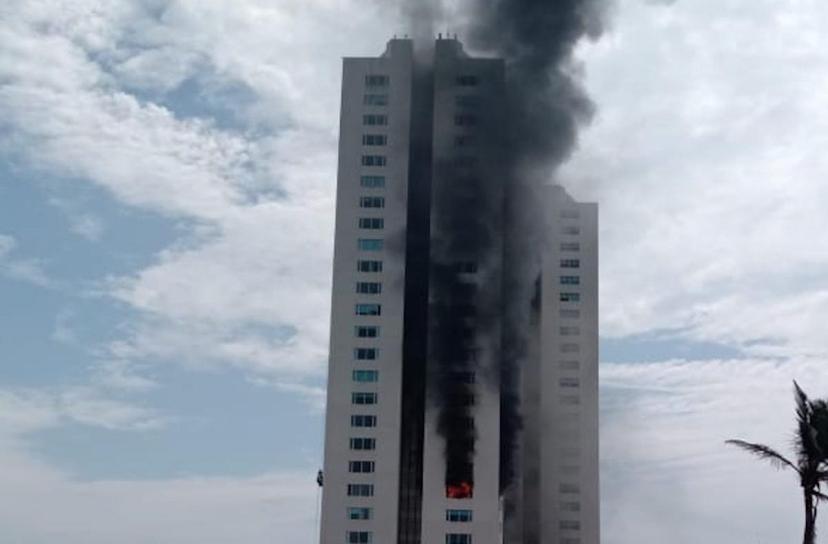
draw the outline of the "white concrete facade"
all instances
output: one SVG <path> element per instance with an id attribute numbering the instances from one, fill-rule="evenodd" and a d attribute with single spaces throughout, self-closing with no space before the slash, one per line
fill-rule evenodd
<path id="1" fill-rule="evenodd" d="M 344 60 L 337 188 L 337 205 L 327 405 L 321 536 L 322 544 L 360 543 L 368 536 L 372 543 L 397 542 L 400 413 L 405 265 L 404 261 L 408 179 L 408 153 L 413 53 L 411 41 L 393 40 L 381 58 L 348 58 Z M 357 315 L 359 304 L 378 304 L 380 315 Z M 376 381 L 356 381 L 355 371 L 377 370 Z M 374 439 L 373 449 L 355 449 L 351 439 Z M 380 285 L 378 294 L 357 293 L 359 283 Z M 374 404 L 359 404 L 358 393 L 376 393 Z M 369 461 L 368 472 L 353 472 L 351 461 Z M 376 327 L 376 336 L 359 337 L 360 327 Z M 382 271 L 374 271 L 374 264 L 361 271 L 358 263 L 381 262 Z M 382 245 L 359 246 L 361 240 L 381 240 Z M 353 417 L 376 417 L 375 427 L 372 421 L 351 421 Z M 362 222 L 366 219 L 382 219 L 382 226 Z M 348 487 L 356 485 L 371 486 L 358 490 Z M 362 199 L 373 197 L 385 199 L 371 202 Z M 357 350 L 376 350 L 375 355 Z M 386 137 L 368 141 L 367 136 Z M 365 508 L 369 510 L 352 511 L 348 508 Z"/>
<path id="2" fill-rule="evenodd" d="M 538 542 L 562 544 L 598 544 L 600 540 L 598 437 L 598 230 L 597 205 L 576 202 L 559 187 L 550 187 L 548 198 L 549 242 L 543 260 L 540 325 L 540 480 L 540 529 Z"/>
<path id="3" fill-rule="evenodd" d="M 597 205 L 577 203 L 559 187 L 549 187 L 546 206 L 548 223 L 546 248 L 536 248 L 542 262 L 531 340 L 520 384 L 523 431 L 518 442 L 517 477 L 505 498 L 500 495 L 500 395 L 495 378 L 499 359 L 498 323 L 491 324 L 480 351 L 472 411 L 477 434 L 473 466 L 474 497 L 447 499 L 444 441 L 436 429 L 437 408 L 428 378 L 423 401 L 424 422 L 419 445 L 401 435 L 411 416 L 404 413 L 404 339 L 411 325 L 404 318 L 407 307 L 415 303 L 408 288 L 406 243 L 412 211 L 412 132 L 417 115 L 429 114 L 429 192 L 438 196 L 448 183 L 457 183 L 442 167 L 447 162 L 468 161 L 480 176 L 505 180 L 497 149 L 484 144 L 503 116 L 504 63 L 497 59 L 470 59 L 458 41 L 438 39 L 429 68 L 428 111 L 415 99 L 416 61 L 411 40 L 392 40 L 381 58 L 345 58 L 343 74 L 323 494 L 320 544 L 599 544 Z M 430 260 L 476 261 L 477 270 L 468 280 L 482 285 L 500 284 L 502 250 L 496 243 L 482 263 L 479 256 L 441 253 L 440 212 L 433 206 L 425 211 L 432 218 L 426 257 Z M 410 470 L 410 451 L 420 458 L 421 478 L 407 490 L 402 483 Z M 418 508 L 404 513 L 401 497 L 415 497 Z M 440 371 L 438 361 L 421 361 L 426 374 Z M 403 537 L 400 526 L 417 524 L 417 534 Z M 458 121 L 458 115 L 475 117 L 474 127 Z M 503 217 L 490 217 L 495 229 L 503 229 Z M 458 512 L 470 512 L 471 520 L 449 518 Z M 412 341 L 427 344 L 426 333 Z M 409 469 L 400 465 L 409 451 Z M 495 189 L 490 195 L 496 199 L 503 196 Z"/>

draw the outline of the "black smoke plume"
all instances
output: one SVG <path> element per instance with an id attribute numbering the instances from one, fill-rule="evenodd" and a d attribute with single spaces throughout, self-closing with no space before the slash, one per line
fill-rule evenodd
<path id="1" fill-rule="evenodd" d="M 571 53 L 581 38 L 600 36 L 607 0 L 472 0 L 463 14 L 462 38 L 475 54 L 505 59 L 506 67 L 505 105 L 490 105 L 506 115 L 483 129 L 491 132 L 498 149 L 485 150 L 488 156 L 497 156 L 496 175 L 471 176 L 463 165 L 438 160 L 439 150 L 434 149 L 435 176 L 450 176 L 455 182 L 433 187 L 431 198 L 431 243 L 429 335 L 429 356 L 440 368 L 428 377 L 431 400 L 438 408 L 438 432 L 444 437 L 448 485 L 470 482 L 477 435 L 472 418 L 474 386 L 468 381 L 472 371 L 491 382 L 501 391 L 501 459 L 500 486 L 502 492 L 513 480 L 517 439 L 521 426 L 519 384 L 521 363 L 525 359 L 531 301 L 539 271 L 538 252 L 543 240 L 544 211 L 539 208 L 542 187 L 552 181 L 557 167 L 568 158 L 576 145 L 578 125 L 590 119 L 594 107 L 578 81 Z M 440 4 L 434 1 L 405 1 L 413 35 L 434 40 L 433 29 L 445 23 Z M 466 280 L 463 259 L 476 263 L 478 280 L 473 284 Z M 498 354 L 494 370 L 480 365 L 486 351 Z"/>
<path id="2" fill-rule="evenodd" d="M 521 365 L 526 355 L 529 325 L 529 309 L 539 271 L 538 250 L 542 247 L 546 221 L 543 211 L 538 205 L 543 202 L 541 188 L 553 181 L 557 167 L 569 158 L 576 145 L 578 126 L 591 118 L 594 107 L 577 78 L 572 56 L 574 47 L 584 37 L 597 38 L 602 30 L 607 0 L 479 0 L 472 11 L 469 38 L 471 47 L 506 59 L 508 127 L 505 158 L 508 162 L 505 212 L 507 228 L 503 254 L 504 260 L 502 352 L 500 370 L 501 410 L 501 439 L 500 486 L 502 492 L 514 478 L 516 444 L 521 425 L 518 385 Z"/>

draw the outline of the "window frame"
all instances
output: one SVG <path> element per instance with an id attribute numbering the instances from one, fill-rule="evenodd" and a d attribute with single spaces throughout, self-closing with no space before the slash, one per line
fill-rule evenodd
<path id="1" fill-rule="evenodd" d="M 369 93 L 371 92 L 363 94 L 363 105 L 366 106 L 384 107 L 389 105 L 389 93 Z"/>
<path id="2" fill-rule="evenodd" d="M 351 392 L 351 404 L 359 406 L 370 406 L 378 404 L 378 393 L 374 392 L 359 391 Z"/>
<path id="3" fill-rule="evenodd" d="M 379 370 L 375 369 L 352 369 L 352 381 L 356 383 L 379 383 Z"/>
<path id="4" fill-rule="evenodd" d="M 357 303 L 355 306 L 355 315 L 363 317 L 380 317 L 382 314 L 382 305 L 377 303 Z"/>
<path id="5" fill-rule="evenodd" d="M 375 428 L 377 425 L 377 415 L 371 414 L 352 414 L 350 418 L 351 420 L 351 427 L 356 428 Z"/>
<path id="6" fill-rule="evenodd" d="M 366 273 L 383 273 L 383 260 L 362 259 L 358 259 L 357 262 L 357 272 Z"/>

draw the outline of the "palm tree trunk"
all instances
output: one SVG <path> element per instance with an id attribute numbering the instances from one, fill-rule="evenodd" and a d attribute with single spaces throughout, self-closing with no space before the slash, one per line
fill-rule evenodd
<path id="1" fill-rule="evenodd" d="M 815 544 L 815 534 L 816 508 L 814 498 L 810 490 L 804 488 L 805 518 L 805 523 L 803 544 Z"/>

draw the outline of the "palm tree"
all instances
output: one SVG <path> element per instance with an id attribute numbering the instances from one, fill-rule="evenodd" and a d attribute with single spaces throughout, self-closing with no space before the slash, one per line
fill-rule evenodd
<path id="1" fill-rule="evenodd" d="M 734 445 L 770 462 L 777 469 L 793 469 L 798 474 L 803 492 L 805 512 L 805 523 L 803 544 L 814 544 L 816 527 L 817 507 L 819 501 L 828 500 L 828 496 L 820 492 L 822 482 L 828 482 L 828 403 L 823 400 L 811 401 L 794 380 L 796 404 L 797 430 L 793 440 L 797 456 L 794 461 L 788 459 L 770 447 L 741 440 L 727 440 L 726 443 Z"/>

